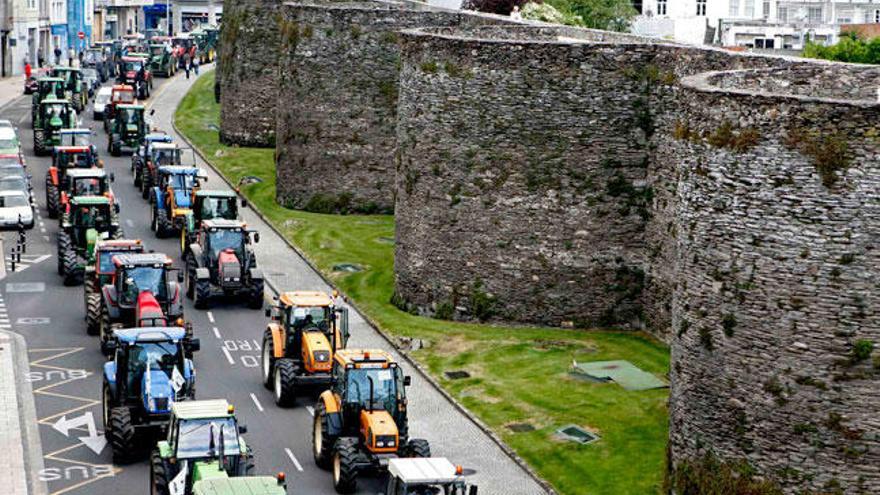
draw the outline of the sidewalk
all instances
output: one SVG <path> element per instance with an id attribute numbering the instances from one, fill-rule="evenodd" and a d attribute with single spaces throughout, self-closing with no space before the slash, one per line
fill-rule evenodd
<path id="1" fill-rule="evenodd" d="M 23 95 L 25 79 L 23 75 L 16 75 L 0 79 L 0 109 L 1 109 L 11 102 Z"/>
<path id="2" fill-rule="evenodd" d="M 549 492 L 524 469 L 479 425 L 459 409 L 419 370 L 413 368 L 405 358 L 356 311 L 350 311 L 351 346 L 359 348 L 380 348 L 388 350 L 412 379 L 412 387 L 408 389 L 411 430 L 427 437 L 431 443 L 433 455 L 448 457 L 477 472 L 468 478 L 480 487 L 480 493 L 504 495 L 535 495 Z M 332 289 L 319 274 L 275 231 L 251 208 L 245 208 L 240 211 L 248 225 L 256 227 L 261 232 L 261 242 L 254 247 L 270 289 L 275 291 L 298 290 L 318 290 L 328 292 Z M 154 117 L 155 125 L 182 140 L 177 133 L 171 131 L 173 114 L 183 97 L 197 78 L 186 79 L 179 76 L 151 100 L 156 110 Z M 224 182 L 210 165 L 199 158 L 199 166 L 208 168 L 211 184 Z M 201 67 L 202 75 L 212 69 L 212 64 Z"/>

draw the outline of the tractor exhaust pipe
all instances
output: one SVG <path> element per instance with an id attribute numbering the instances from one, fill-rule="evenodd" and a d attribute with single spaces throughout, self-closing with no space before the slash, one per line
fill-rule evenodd
<path id="1" fill-rule="evenodd" d="M 368 375 L 367 379 L 368 378 L 370 386 L 369 390 L 370 392 L 369 400 L 368 411 L 372 412 L 373 411 L 374 403 L 374 381 L 372 377 Z"/>

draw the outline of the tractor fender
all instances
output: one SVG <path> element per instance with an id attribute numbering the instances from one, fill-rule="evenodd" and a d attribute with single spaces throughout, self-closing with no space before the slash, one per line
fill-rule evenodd
<path id="1" fill-rule="evenodd" d="M 184 364 L 184 371 L 183 376 L 187 381 L 191 381 L 195 379 L 196 371 L 193 363 L 191 359 L 185 359 Z"/>
<path id="2" fill-rule="evenodd" d="M 193 256 L 196 262 L 196 267 L 200 268 L 204 267 L 203 251 L 200 245 L 196 244 L 190 244 L 189 249 Z"/>
<path id="3" fill-rule="evenodd" d="M 110 390 L 112 396 L 116 396 L 116 365 L 115 361 L 108 361 L 103 365 L 104 381 Z"/>
<path id="4" fill-rule="evenodd" d="M 203 280 L 210 279 L 210 273 L 208 268 L 202 267 L 198 267 L 196 270 L 196 279 L 199 280 Z"/>
<path id="5" fill-rule="evenodd" d="M 332 436 L 339 436 L 342 432 L 342 421 L 341 412 L 338 407 L 333 391 L 327 390 L 320 394 L 319 400 L 323 404 L 327 420 L 328 434 Z"/>
<path id="6" fill-rule="evenodd" d="M 263 273 L 261 269 L 257 268 L 251 268 L 249 271 L 249 276 L 251 280 L 263 280 Z"/>
<path id="7" fill-rule="evenodd" d="M 119 318 L 119 307 L 116 290 L 116 287 L 112 285 L 106 285 L 102 287 L 102 296 L 103 302 L 106 306 L 109 314 L 111 318 Z"/>
<path id="8" fill-rule="evenodd" d="M 270 323 L 268 326 L 268 330 L 270 331 L 273 344 L 273 349 L 274 357 L 279 359 L 284 357 L 286 343 L 284 333 L 282 326 L 276 323 Z"/>
<path id="9" fill-rule="evenodd" d="M 165 210 L 165 203 L 163 199 L 162 201 L 163 196 L 160 187 L 153 187 L 153 201 L 156 206 L 158 210 Z"/>
<path id="10" fill-rule="evenodd" d="M 48 171 L 52 183 L 57 186 L 59 182 L 58 175 L 58 171 L 57 167 L 51 166 Z"/>

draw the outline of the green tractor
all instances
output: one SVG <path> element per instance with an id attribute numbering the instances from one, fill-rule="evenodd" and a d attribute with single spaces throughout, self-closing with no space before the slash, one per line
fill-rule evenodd
<path id="1" fill-rule="evenodd" d="M 180 235 L 181 256 L 185 257 L 190 244 L 194 242 L 203 221 L 217 219 L 238 220 L 238 207 L 237 194 L 229 190 L 196 190 L 193 194 L 192 211 L 186 215 Z M 246 199 L 241 199 L 241 207 L 247 207 Z"/>
<path id="2" fill-rule="evenodd" d="M 52 97 L 62 100 L 66 99 L 65 90 L 65 83 L 64 79 L 55 77 L 44 77 L 37 80 L 37 88 L 32 97 L 31 107 L 32 127 L 36 122 L 40 104 L 44 99 Z"/>
<path id="3" fill-rule="evenodd" d="M 135 151 L 141 143 L 147 132 L 147 126 L 144 115 L 144 107 L 141 105 L 117 105 L 113 122 L 110 127 L 110 135 L 108 141 L 108 152 L 114 156 L 121 156 L 124 151 L 130 153 Z"/>
<path id="4" fill-rule="evenodd" d="M 86 84 L 83 79 L 81 69 L 61 66 L 57 66 L 52 69 L 51 76 L 60 78 L 65 81 L 65 94 L 77 112 L 80 112 L 86 107 L 88 99 L 88 89 Z"/>
<path id="5" fill-rule="evenodd" d="M 60 231 L 58 235 L 58 272 L 64 279 L 64 284 L 68 286 L 82 284 L 84 276 L 85 266 L 93 263 L 95 245 L 98 240 L 107 239 L 118 239 L 122 237 L 117 215 L 110 198 L 103 196 L 86 196 L 69 199 L 69 213 L 65 213 L 62 218 Z"/>
<path id="6" fill-rule="evenodd" d="M 52 97 L 41 100 L 34 124 L 33 137 L 35 154 L 39 156 L 47 155 L 57 146 L 61 144 L 61 129 L 76 127 L 76 113 L 70 102 L 66 100 Z"/>
<path id="7" fill-rule="evenodd" d="M 155 43 L 149 45 L 150 53 L 150 70 L 155 75 L 165 77 L 171 77 L 175 74 L 177 66 L 177 59 L 169 45 L 165 43 Z"/>
<path id="8" fill-rule="evenodd" d="M 167 439 L 159 442 L 151 455 L 151 493 L 155 495 L 169 495 L 172 491 L 171 484 L 186 486 L 186 491 L 174 491 L 174 493 L 196 493 L 195 488 L 206 481 L 246 477 L 254 470 L 254 458 L 252 452 L 241 435 L 247 432 L 245 427 L 237 424 L 233 406 L 223 399 L 173 402 L 167 430 Z M 233 492 L 212 492 L 203 487 L 201 493 L 237 493 Z"/>

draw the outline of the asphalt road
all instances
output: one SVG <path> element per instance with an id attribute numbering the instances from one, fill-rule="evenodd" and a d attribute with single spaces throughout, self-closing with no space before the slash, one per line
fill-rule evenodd
<path id="1" fill-rule="evenodd" d="M 57 422 L 76 420 L 90 414 L 102 434 L 102 416 L 100 398 L 102 357 L 97 338 L 85 334 L 83 287 L 64 287 L 56 273 L 55 242 L 59 223 L 46 215 L 44 181 L 50 158 L 34 156 L 29 112 L 30 96 L 8 105 L 0 114 L 18 124 L 39 211 L 35 228 L 28 232 L 27 251 L 15 272 L 10 272 L 4 282 L 4 300 L 13 329 L 26 337 L 29 349 L 33 385 L 45 465 L 40 477 L 47 482 L 51 494 L 149 494 L 149 467 L 147 461 L 114 467 L 109 446 L 97 454 L 78 438 L 89 436 L 87 425 L 69 430 L 66 436 Z M 313 399 L 301 399 L 296 408 L 282 409 L 275 406 L 270 393 L 259 383 L 260 337 L 267 321 L 263 313 L 234 304 L 214 304 L 210 311 L 195 310 L 187 299 L 185 313 L 202 342 L 202 349 L 195 357 L 198 398 L 226 398 L 235 405 L 240 423 L 248 426 L 247 441 L 255 451 L 257 474 L 273 474 L 284 470 L 289 480 L 289 493 L 333 493 L 331 475 L 315 466 L 311 454 L 310 430 Z M 121 220 L 127 238 L 143 239 L 148 249 L 168 253 L 181 268 L 177 239 L 156 239 L 149 227 L 149 208 L 132 184 L 128 156 L 116 158 L 106 153 L 107 139 L 100 122 L 92 121 L 90 109 L 81 116 L 83 126 L 96 129 L 95 141 L 107 169 L 116 175 L 112 190 L 122 205 Z M 379 479 L 359 479 L 360 493 L 376 493 L 382 484 Z M 153 100 L 168 81 L 157 79 Z M 6 233 L 7 252 L 14 235 Z M 207 187 L 225 188 L 224 184 L 208 183 Z"/>

